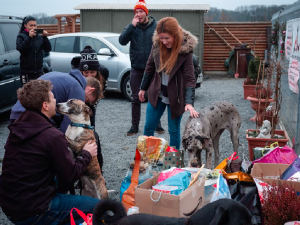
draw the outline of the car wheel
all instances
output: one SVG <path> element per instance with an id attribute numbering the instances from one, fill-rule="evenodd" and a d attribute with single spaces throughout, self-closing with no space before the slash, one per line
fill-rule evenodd
<path id="1" fill-rule="evenodd" d="M 127 75 L 122 84 L 122 92 L 125 97 L 128 101 L 132 101 L 133 100 L 132 97 L 132 92 L 130 84 L 130 75 Z"/>

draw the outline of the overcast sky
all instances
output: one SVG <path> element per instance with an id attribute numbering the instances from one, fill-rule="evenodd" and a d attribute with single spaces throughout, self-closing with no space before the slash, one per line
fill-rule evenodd
<path id="1" fill-rule="evenodd" d="M 50 16 L 57 14 L 69 14 L 80 13 L 79 10 L 74 10 L 74 8 L 82 3 L 129 3 L 133 5 L 133 7 L 138 0 L 31 0 L 27 1 L 21 0 L 0 0 L 0 15 L 8 15 L 23 16 L 38 13 L 44 13 Z M 153 4 L 157 3 L 172 4 L 176 3 L 181 4 L 185 3 L 202 4 L 208 4 L 212 7 L 215 7 L 221 9 L 233 10 L 240 6 L 245 5 L 272 5 L 291 4 L 297 1 L 295 0 L 255 0 L 248 1 L 238 0 L 208 0 L 204 1 L 200 0 L 163 0 L 165 1 L 157 0 L 146 0 L 146 4 Z"/>

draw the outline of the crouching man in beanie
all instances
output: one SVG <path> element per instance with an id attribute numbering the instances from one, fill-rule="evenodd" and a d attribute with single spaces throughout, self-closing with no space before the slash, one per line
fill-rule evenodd
<path id="1" fill-rule="evenodd" d="M 141 1 L 137 2 L 134 8 L 134 16 L 132 22 L 126 26 L 119 38 L 119 43 L 122 45 L 127 45 L 130 40 L 130 58 L 131 62 L 130 83 L 132 92 L 132 96 L 133 100 L 131 104 L 132 106 L 132 125 L 130 129 L 127 133 L 127 137 L 135 134 L 138 132 L 141 113 L 141 103 L 138 96 L 139 91 L 144 72 L 148 58 L 150 54 L 152 46 L 152 37 L 154 32 L 156 28 L 157 22 L 152 16 L 148 16 L 148 10 L 146 4 L 144 0 L 139 0 Z M 156 129 L 156 133 L 164 133 L 164 130 L 161 126 L 160 121 Z"/>
<path id="2" fill-rule="evenodd" d="M 19 101 L 26 109 L 14 123 L 8 126 L 10 132 L 5 147 L 5 155 L 3 161 L 2 173 L 0 179 L 0 205 L 3 211 L 14 224 L 41 224 L 70 224 L 70 211 L 73 207 L 77 208 L 85 213 L 92 213 L 95 206 L 99 200 L 87 196 L 71 195 L 66 194 L 70 185 L 80 178 L 93 157 L 97 155 L 97 148 L 95 143 L 87 143 L 80 154 L 74 159 L 68 149 L 68 144 L 64 134 L 54 127 L 50 118 L 54 116 L 56 112 L 56 100 L 51 90 L 53 89 L 51 81 L 38 79 L 26 83 L 22 88 L 17 91 Z M 74 213 L 76 225 L 83 221 L 79 215 Z M 55 176 L 58 182 L 58 186 L 56 185 Z"/>

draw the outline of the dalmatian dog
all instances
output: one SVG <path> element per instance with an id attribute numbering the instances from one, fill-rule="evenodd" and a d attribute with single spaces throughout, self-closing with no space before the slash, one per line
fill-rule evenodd
<path id="1" fill-rule="evenodd" d="M 188 151 L 188 166 L 197 167 L 202 165 L 201 160 L 201 153 L 202 149 L 206 149 L 206 167 L 211 169 L 212 163 L 212 152 L 214 151 L 215 158 L 214 162 L 215 168 L 219 163 L 219 140 L 221 135 L 226 128 L 229 131 L 234 151 L 238 153 L 239 143 L 239 130 L 241 123 L 241 118 L 237 110 L 232 103 L 226 102 L 217 102 L 208 107 L 206 107 L 199 111 L 200 114 L 198 118 L 194 118 L 190 117 L 186 123 L 182 140 L 182 144 L 184 149 Z"/>

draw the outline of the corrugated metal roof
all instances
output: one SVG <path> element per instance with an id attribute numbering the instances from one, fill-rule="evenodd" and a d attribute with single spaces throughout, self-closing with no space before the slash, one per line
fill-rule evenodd
<path id="1" fill-rule="evenodd" d="M 207 11 L 211 10 L 209 4 L 147 4 L 147 8 L 150 10 L 160 10 L 181 11 L 190 10 L 203 11 Z M 83 3 L 73 8 L 76 10 L 133 10 L 134 4 L 104 3 Z"/>

